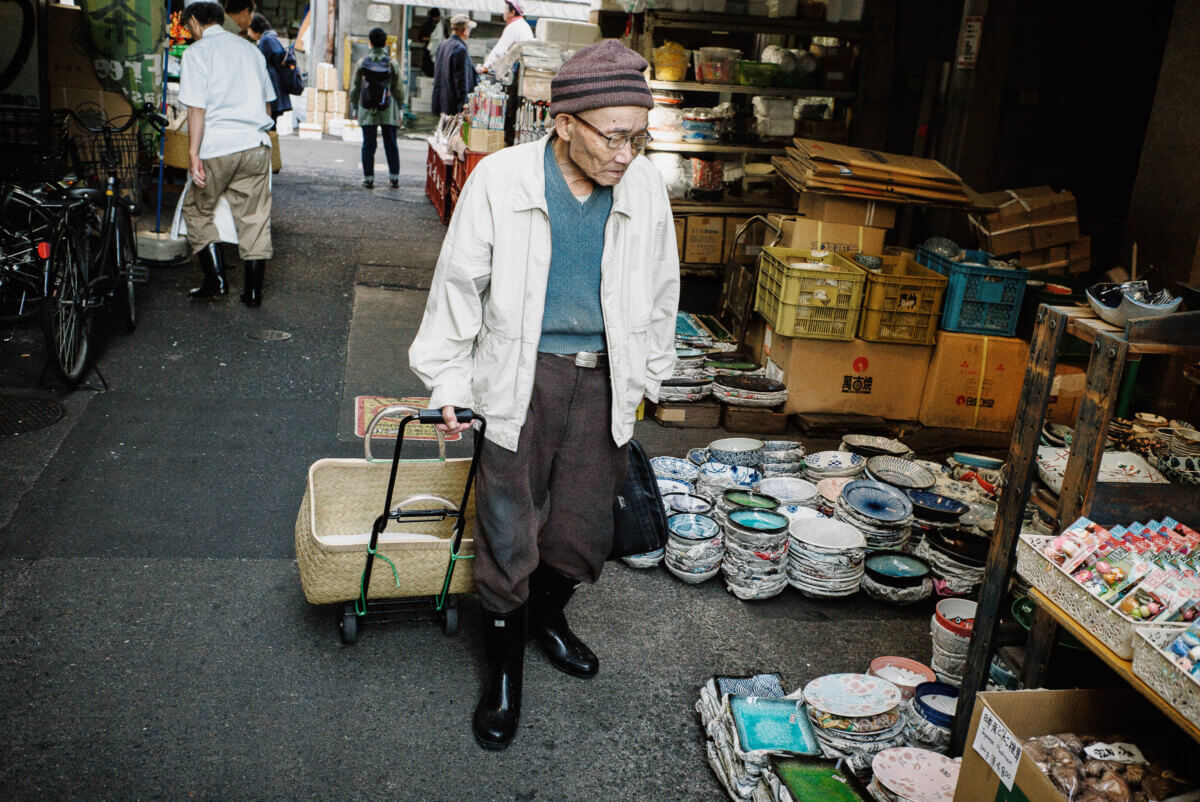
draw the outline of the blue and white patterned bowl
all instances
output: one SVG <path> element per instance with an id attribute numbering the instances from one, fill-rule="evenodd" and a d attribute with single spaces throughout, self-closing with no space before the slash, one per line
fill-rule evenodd
<path id="1" fill-rule="evenodd" d="M 720 531 L 720 525 L 712 518 L 706 515 L 691 513 L 682 513 L 668 517 L 668 529 L 671 535 L 686 541 L 700 541 L 709 540 L 717 536 Z"/>
<path id="2" fill-rule="evenodd" d="M 659 456 L 649 460 L 656 477 L 676 479 L 691 483 L 696 479 L 698 472 L 697 467 L 687 460 L 668 456 Z"/>
<path id="3" fill-rule="evenodd" d="M 700 466 L 711 461 L 711 456 L 707 448 L 694 448 L 688 451 L 687 457 L 690 462 L 697 466 Z"/>
<path id="4" fill-rule="evenodd" d="M 672 493 L 663 497 L 663 502 L 668 515 L 679 513 L 690 513 L 707 515 L 713 510 L 714 504 L 710 499 L 691 493 Z"/>
<path id="5" fill-rule="evenodd" d="M 679 479 L 664 477 L 656 477 L 656 482 L 660 497 L 673 493 L 691 493 L 694 488 L 692 483 Z"/>
<path id="6" fill-rule="evenodd" d="M 874 456 L 867 461 L 867 470 L 873 479 L 904 489 L 915 489 L 922 490 L 933 486 L 937 482 L 934 474 L 922 466 L 916 464 L 909 460 L 891 456 Z"/>
<path id="7" fill-rule="evenodd" d="M 709 462 L 699 467 L 699 479 L 709 478 L 719 483 L 727 484 L 735 484 L 752 487 L 762 479 L 759 471 L 753 468 L 716 462 Z"/>
<path id="8" fill-rule="evenodd" d="M 754 467 L 762 464 L 764 443 L 760 440 L 749 438 L 724 438 L 710 443 L 708 450 L 711 460 L 731 465 Z"/>
<path id="9" fill-rule="evenodd" d="M 888 523 L 896 523 L 904 520 L 912 515 L 913 509 L 912 503 L 902 492 L 891 486 L 878 481 L 859 480 L 848 483 L 842 490 L 840 499 L 854 511 L 867 518 Z"/>
<path id="10" fill-rule="evenodd" d="M 803 459 L 806 472 L 811 479 L 815 480 L 825 478 L 855 476 L 861 473 L 865 469 L 867 462 L 865 458 L 858 454 L 852 452 L 830 451 L 823 451 L 807 455 Z"/>
<path id="11" fill-rule="evenodd" d="M 811 501 L 818 494 L 815 484 L 801 478 L 779 477 L 769 477 L 759 482 L 758 487 L 759 492 L 775 497 L 783 504 L 798 504 Z"/>

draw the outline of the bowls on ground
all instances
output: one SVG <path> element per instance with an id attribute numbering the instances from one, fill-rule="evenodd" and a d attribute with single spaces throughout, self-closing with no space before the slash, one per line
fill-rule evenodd
<path id="1" fill-rule="evenodd" d="M 864 564 L 865 571 L 875 582 L 892 587 L 910 587 L 922 584 L 930 574 L 930 565 L 925 561 L 902 551 L 875 551 L 867 557 Z"/>
<path id="2" fill-rule="evenodd" d="M 659 456 L 651 459 L 650 463 L 656 477 L 675 479 L 691 483 L 697 478 L 699 468 L 687 460 L 668 456 Z"/>
<path id="3" fill-rule="evenodd" d="M 758 491 L 738 487 L 724 490 L 722 496 L 725 508 L 729 510 L 744 509 L 752 509 L 775 510 L 782 502 L 774 496 Z"/>
<path id="4" fill-rule="evenodd" d="M 909 489 L 907 494 L 913 505 L 915 515 L 923 520 L 936 523 L 953 523 L 970 508 L 964 502 L 931 492 L 921 490 Z"/>
<path id="5" fill-rule="evenodd" d="M 781 504 L 804 504 L 812 501 L 818 493 L 816 486 L 809 481 L 796 477 L 769 477 L 761 480 L 758 484 L 758 491 L 778 499 Z"/>
<path id="6" fill-rule="evenodd" d="M 857 480 L 847 484 L 841 491 L 840 500 L 855 512 L 873 521 L 896 524 L 903 522 L 911 517 L 913 508 L 911 503 L 900 491 L 884 483 L 867 480 Z"/>
<path id="7" fill-rule="evenodd" d="M 716 537 L 720 532 L 720 526 L 715 519 L 703 514 L 687 513 L 680 513 L 669 517 L 667 522 L 669 534 L 685 541 L 705 541 Z"/>
<path id="8" fill-rule="evenodd" d="M 916 686 L 912 695 L 914 706 L 923 718 L 939 726 L 948 728 L 953 721 L 960 689 L 948 684 L 932 680 Z"/>
<path id="9" fill-rule="evenodd" d="M 764 443 L 760 440 L 749 438 L 724 438 L 711 443 L 707 449 L 712 461 L 723 463 L 727 465 L 755 467 L 763 463 L 762 454 Z"/>
<path id="10" fill-rule="evenodd" d="M 866 457 L 881 456 L 891 456 L 902 457 L 913 452 L 908 447 L 899 441 L 894 439 L 880 436 L 857 434 L 847 434 L 842 437 L 842 443 L 845 449 L 862 455 Z"/>
<path id="11" fill-rule="evenodd" d="M 954 634 L 968 638 L 972 635 L 977 606 L 976 602 L 968 599 L 948 598 L 937 603 L 935 610 L 935 620 L 945 629 Z"/>
<path id="12" fill-rule="evenodd" d="M 959 463 L 973 467 L 992 470 L 997 470 L 1003 467 L 1004 463 L 1003 460 L 965 452 L 953 452 L 952 459 Z"/>
<path id="13" fill-rule="evenodd" d="M 761 480 L 761 473 L 754 468 L 713 461 L 701 465 L 698 470 L 697 481 L 697 488 L 701 483 L 714 484 L 726 487 L 733 485 L 740 485 L 746 487 L 751 487 Z"/>
<path id="14" fill-rule="evenodd" d="M 945 554 L 964 564 L 974 567 L 983 567 L 986 563 L 988 553 L 991 544 L 989 539 L 960 529 L 950 529 L 930 528 L 926 535 L 927 540 L 932 548 Z"/>
<path id="15" fill-rule="evenodd" d="M 664 496 L 675 493 L 691 493 L 693 487 L 691 483 L 684 480 L 660 476 L 655 479 L 660 496 Z"/>
<path id="16" fill-rule="evenodd" d="M 816 480 L 828 478 L 855 477 L 862 473 L 868 461 L 860 455 L 852 452 L 828 451 L 823 451 L 806 455 L 803 460 L 806 472 L 810 479 Z"/>
<path id="17" fill-rule="evenodd" d="M 924 467 L 908 460 L 892 456 L 875 456 L 867 460 L 866 470 L 873 479 L 904 489 L 915 489 L 922 490 L 933 486 L 937 480 L 934 474 Z"/>
<path id="18" fill-rule="evenodd" d="M 713 511 L 714 505 L 712 501 L 705 497 L 691 493 L 671 493 L 663 496 L 663 503 L 668 515 L 679 513 L 687 513 L 707 515 Z"/>
<path id="19" fill-rule="evenodd" d="M 911 659 L 897 656 L 882 656 L 871 661 L 867 673 L 888 681 L 900 689 L 902 698 L 906 700 L 912 698 L 917 688 L 924 684 L 936 682 L 936 676 L 932 669 L 924 664 Z M 908 673 L 919 675 L 923 678 L 911 683 L 906 681 Z M 901 669 L 904 673 L 895 669 Z"/>

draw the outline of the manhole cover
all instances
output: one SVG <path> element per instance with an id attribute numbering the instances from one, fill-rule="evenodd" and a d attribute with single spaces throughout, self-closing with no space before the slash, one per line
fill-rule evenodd
<path id="1" fill-rule="evenodd" d="M 253 340 L 270 341 L 281 341 L 290 339 L 292 335 L 287 332 L 276 330 L 259 330 L 249 332 L 248 337 Z"/>
<path id="2" fill-rule="evenodd" d="M 65 417 L 65 409 L 53 400 L 33 396 L 0 394 L 0 436 L 32 431 L 52 425 Z"/>

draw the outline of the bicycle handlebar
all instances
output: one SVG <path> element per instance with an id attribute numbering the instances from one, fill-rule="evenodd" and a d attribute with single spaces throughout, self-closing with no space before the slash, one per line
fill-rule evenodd
<path id="1" fill-rule="evenodd" d="M 93 133 L 121 133 L 127 131 L 139 119 L 144 119 L 161 132 L 165 129 L 168 124 L 167 118 L 154 110 L 153 104 L 146 103 L 136 107 L 122 126 L 114 126 L 107 120 L 97 126 L 88 125 L 73 109 L 66 108 L 54 110 L 59 114 L 63 114 L 74 120 L 77 125 L 84 130 Z"/>

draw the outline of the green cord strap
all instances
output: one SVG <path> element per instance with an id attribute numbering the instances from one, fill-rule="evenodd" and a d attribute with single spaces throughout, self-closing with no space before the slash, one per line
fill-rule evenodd
<path id="1" fill-rule="evenodd" d="M 361 616 L 366 615 L 366 586 L 365 584 L 366 574 L 365 570 L 360 578 L 360 598 L 355 602 L 356 615 Z M 393 561 L 383 554 L 379 552 L 377 548 L 373 549 L 368 546 L 367 552 L 384 561 L 390 566 L 393 572 L 396 587 L 400 587 L 398 571 Z"/>

